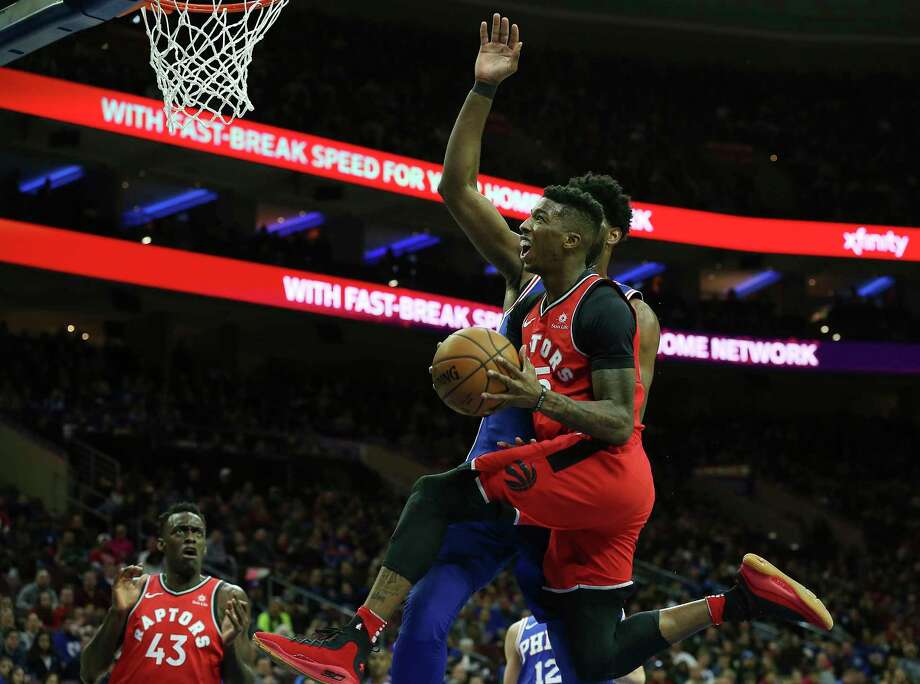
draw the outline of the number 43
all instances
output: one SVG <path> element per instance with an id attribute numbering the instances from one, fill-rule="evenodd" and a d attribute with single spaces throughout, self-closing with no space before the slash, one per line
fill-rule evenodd
<path id="1" fill-rule="evenodd" d="M 161 639 L 163 635 L 159 633 L 155 634 L 146 654 L 146 657 L 155 659 L 157 665 L 161 665 L 164 659 L 169 666 L 179 667 L 186 661 L 186 654 L 183 647 L 188 638 L 186 635 L 171 635 L 170 639 L 173 643 L 172 647 L 175 652 L 175 657 L 165 658 L 165 652 L 163 648 L 158 648 Z"/>

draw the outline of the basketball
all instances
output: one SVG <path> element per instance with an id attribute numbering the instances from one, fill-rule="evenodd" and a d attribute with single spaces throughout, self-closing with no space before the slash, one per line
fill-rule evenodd
<path id="1" fill-rule="evenodd" d="M 504 373 L 504 368 L 495 360 L 501 356 L 519 368 L 521 363 L 514 345 L 505 337 L 489 328 L 471 327 L 453 333 L 438 348 L 432 362 L 431 372 L 434 389 L 445 404 L 458 413 L 473 416 L 482 416 L 501 408 L 504 402 L 484 399 L 482 393 L 503 393 L 507 386 L 499 379 L 488 377 L 487 370 L 493 370 Z"/>

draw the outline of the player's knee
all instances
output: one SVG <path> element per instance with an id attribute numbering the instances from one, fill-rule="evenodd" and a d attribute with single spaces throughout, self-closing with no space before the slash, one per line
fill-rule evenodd
<path id="1" fill-rule="evenodd" d="M 412 495 L 425 502 L 428 507 L 441 508 L 449 510 L 456 507 L 464 502 L 468 488 L 464 487 L 459 475 L 455 470 L 450 472 L 420 477 L 414 484 L 412 490 Z"/>
<path id="2" fill-rule="evenodd" d="M 449 628 L 440 617 L 430 611 L 417 611 L 412 615 L 404 613 L 400 628 L 397 646 L 402 646 L 404 651 L 409 644 L 425 643 L 433 647 L 446 645 Z"/>
<path id="3" fill-rule="evenodd" d="M 416 480 L 412 487 L 411 494 L 421 498 L 429 499 L 435 497 L 439 488 L 438 475 L 427 475 L 421 477 Z"/>
<path id="4" fill-rule="evenodd" d="M 397 644 L 402 640 L 404 649 L 408 643 L 427 643 L 438 645 L 446 642 L 452 621 L 456 614 L 446 610 L 438 603 L 437 586 L 428 587 L 425 577 L 414 588 L 404 609 Z"/>

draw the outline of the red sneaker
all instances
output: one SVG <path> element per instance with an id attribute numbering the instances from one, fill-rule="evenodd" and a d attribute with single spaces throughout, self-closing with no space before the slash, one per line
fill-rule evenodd
<path id="1" fill-rule="evenodd" d="M 353 628 L 324 630 L 317 639 L 298 637 L 290 638 L 271 633 L 256 632 L 253 638 L 255 645 L 278 663 L 319 682 L 334 684 L 361 684 L 367 669 L 366 664 L 371 648 L 369 635 L 359 621 Z"/>
<path id="2" fill-rule="evenodd" d="M 739 572 L 739 585 L 748 599 L 752 617 L 774 617 L 797 622 L 803 620 L 821 629 L 829 631 L 833 628 L 833 618 L 822 602 L 815 594 L 764 559 L 754 554 L 749 553 L 744 556 Z"/>

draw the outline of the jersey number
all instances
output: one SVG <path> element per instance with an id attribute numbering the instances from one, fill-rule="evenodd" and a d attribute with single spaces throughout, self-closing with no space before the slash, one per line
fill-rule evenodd
<path id="1" fill-rule="evenodd" d="M 539 367 L 535 368 L 537 376 L 544 375 L 550 376 L 551 372 L 551 368 L 547 366 L 548 367 Z M 552 389 L 551 383 L 548 377 L 546 378 L 538 378 L 538 382 L 549 391 L 553 390 Z"/>
<path id="2" fill-rule="evenodd" d="M 165 658 L 165 652 L 163 648 L 157 648 L 163 635 L 159 633 L 155 634 L 146 654 L 146 657 L 155 659 L 157 665 L 161 665 L 165 659 L 166 664 L 176 667 L 181 666 L 186 660 L 186 654 L 183 646 L 188 638 L 186 635 L 171 635 L 170 638 L 173 643 L 172 648 L 175 653 L 174 657 Z"/>
<path id="3" fill-rule="evenodd" d="M 536 684 L 562 684 L 562 679 L 559 673 L 559 668 L 557 667 L 554 659 L 549 659 L 544 662 L 539 661 L 535 664 L 536 672 Z M 544 665 L 546 669 L 546 673 L 544 678 Z"/>

